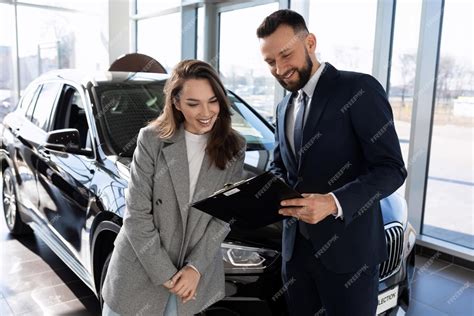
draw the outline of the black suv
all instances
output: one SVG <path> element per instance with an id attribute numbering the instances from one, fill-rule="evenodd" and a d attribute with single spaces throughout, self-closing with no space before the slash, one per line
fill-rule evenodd
<path id="1" fill-rule="evenodd" d="M 31 83 L 14 111 L 6 116 L 0 132 L 1 138 L 0 158 L 3 175 L 3 201 L 6 223 L 12 234 L 24 234 L 33 231 L 100 297 L 100 291 L 117 234 L 120 229 L 125 208 L 125 191 L 129 177 L 129 169 L 139 129 L 158 116 L 163 106 L 163 87 L 168 76 L 163 74 L 112 72 L 101 73 L 91 77 L 72 70 L 50 72 Z M 276 223 L 256 230 L 235 226 L 221 248 L 226 271 L 226 298 L 210 308 L 205 314 L 232 315 L 279 315 L 285 313 L 284 298 L 279 294 L 282 287 L 280 277 L 282 224 Z M 389 259 L 380 266 L 379 313 L 386 313 L 397 305 L 408 304 L 411 280 L 413 273 L 415 232 L 407 220 L 406 201 L 396 193 L 381 201 Z M 274 128 L 238 96 L 229 91 L 233 111 L 232 126 L 246 138 L 248 144 L 245 161 L 246 177 L 257 175 L 268 169 L 272 156 Z"/>

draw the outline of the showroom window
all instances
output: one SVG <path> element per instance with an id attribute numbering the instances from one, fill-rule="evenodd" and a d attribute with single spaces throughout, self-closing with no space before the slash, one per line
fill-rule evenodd
<path id="1" fill-rule="evenodd" d="M 310 2 L 309 7 L 309 31 L 315 34 L 317 39 L 317 45 L 316 52 L 319 60 L 329 62 L 338 69 L 356 71 L 372 74 L 373 53 L 376 20 L 377 0 L 352 1 L 342 0 L 315 0 Z"/>
<path id="2" fill-rule="evenodd" d="M 105 23 L 101 15 L 94 13 L 87 13 L 69 12 L 56 9 L 48 9 L 18 5 L 18 31 L 20 67 L 20 84 L 22 90 L 35 78 L 51 70 L 67 68 L 76 68 L 85 72 L 108 69 L 108 44 L 104 37 Z M 30 23 L 33 19 L 36 23 Z"/>
<path id="3" fill-rule="evenodd" d="M 14 40 L 14 19 L 13 6 L 5 4 L 0 4 L 0 30 L 13 30 L 9 32 L 0 31 L 0 121 L 2 121 L 4 116 L 11 111 L 14 105 L 14 80 L 13 65 L 14 59 L 13 55 L 14 49 L 13 50 Z"/>
<path id="4" fill-rule="evenodd" d="M 163 65 L 169 73 L 181 59 L 181 14 L 178 12 L 170 14 L 141 20 L 137 20 L 137 52 L 148 55 L 155 59 Z"/>
<path id="5" fill-rule="evenodd" d="M 474 134 L 474 97 L 473 84 L 474 80 L 473 49 L 473 17 L 472 4 L 468 2 L 452 1 L 446 1 L 444 11 L 438 67 L 429 163 L 428 177 L 424 211 L 423 234 L 474 249 L 473 205 L 474 192 L 473 143 L 472 138 Z"/>
<path id="6" fill-rule="evenodd" d="M 279 5 L 277 2 L 268 4 L 231 11 L 221 13 L 220 18 L 219 63 L 219 71 L 226 87 L 233 91 L 246 101 L 265 118 L 271 121 L 273 120 L 275 103 L 275 81 L 261 55 L 259 41 L 256 35 L 256 30 L 266 16 L 279 9 Z M 245 17 L 245 23 L 242 23 L 242 17 Z"/>
<path id="7" fill-rule="evenodd" d="M 396 3 L 394 31 L 390 75 L 389 90 L 389 101 L 392 107 L 396 130 L 400 140 L 400 144 L 405 164 L 408 162 L 408 155 L 410 136 L 410 131 L 413 103 L 415 81 L 417 53 L 422 0 L 398 0 Z M 405 184 L 397 190 L 402 194 L 405 192 Z"/>
<path id="8" fill-rule="evenodd" d="M 143 14 L 148 14 L 168 9 L 180 6 L 181 2 L 181 0 L 168 0 L 164 1 L 160 0 L 137 0 L 137 13 L 142 15 Z"/>
<path id="9" fill-rule="evenodd" d="M 201 7 L 197 9 L 197 35 L 196 33 L 197 39 L 196 41 L 197 45 L 197 49 L 196 53 L 197 59 L 202 60 L 204 60 L 204 44 L 205 46 L 204 38 L 205 26 L 204 24 L 205 20 L 205 16 L 204 7 Z"/>
<path id="10" fill-rule="evenodd" d="M 65 9 L 85 11 L 93 12 L 100 6 L 107 5 L 107 0 L 94 0 L 94 6 L 89 1 L 75 0 L 66 0 L 68 1 L 60 0 L 19 0 L 19 2 L 26 4 L 31 4 L 39 6 L 45 6 L 56 7 Z"/>

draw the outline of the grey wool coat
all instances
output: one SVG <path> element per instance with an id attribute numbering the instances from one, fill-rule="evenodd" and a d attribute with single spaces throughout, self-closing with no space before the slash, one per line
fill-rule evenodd
<path id="1" fill-rule="evenodd" d="M 112 310 L 123 315 L 162 315 L 170 292 L 162 284 L 168 280 L 181 268 L 188 263 L 194 265 L 201 273 L 196 299 L 183 304 L 178 298 L 178 315 L 190 315 L 195 314 L 224 297 L 224 268 L 220 247 L 221 243 L 230 231 L 229 225 L 207 214 L 190 207 L 189 198 L 189 174 L 184 130 L 182 125 L 170 139 L 161 139 L 151 125 L 140 129 L 131 167 L 131 176 L 126 194 L 126 210 L 122 227 L 115 241 L 115 248 L 112 255 L 102 292 L 104 300 Z M 229 162 L 225 170 L 218 169 L 214 164 L 210 165 L 210 159 L 206 153 L 201 167 L 192 201 L 197 201 L 210 195 L 228 183 L 237 182 L 242 176 L 245 149 L 240 155 Z"/>

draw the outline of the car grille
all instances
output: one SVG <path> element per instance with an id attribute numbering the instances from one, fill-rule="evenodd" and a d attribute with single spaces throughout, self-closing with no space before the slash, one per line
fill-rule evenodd
<path id="1" fill-rule="evenodd" d="M 385 237 L 389 256 L 387 260 L 383 262 L 380 266 L 379 279 L 382 280 L 387 278 L 391 276 L 399 270 L 401 263 L 403 247 L 403 239 L 404 233 L 402 225 L 398 223 L 386 225 L 385 228 Z"/>

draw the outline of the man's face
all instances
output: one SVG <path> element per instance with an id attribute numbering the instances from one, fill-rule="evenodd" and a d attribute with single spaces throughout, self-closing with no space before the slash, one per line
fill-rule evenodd
<path id="1" fill-rule="evenodd" d="M 284 88 L 292 92 L 295 92 L 302 88 L 307 83 L 311 76 L 313 64 L 309 54 L 309 50 L 314 53 L 315 43 L 309 43 L 308 38 L 309 35 L 304 33 L 296 34 L 290 26 L 284 25 L 280 25 L 272 34 L 260 40 L 260 46 L 262 55 L 265 61 L 268 65 L 272 74 L 280 83 Z"/>

